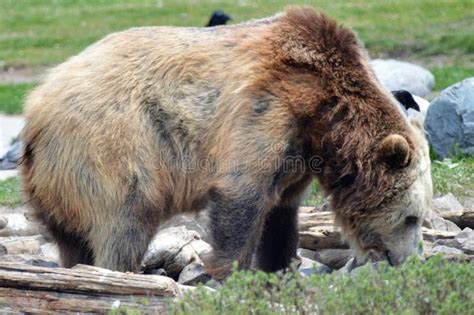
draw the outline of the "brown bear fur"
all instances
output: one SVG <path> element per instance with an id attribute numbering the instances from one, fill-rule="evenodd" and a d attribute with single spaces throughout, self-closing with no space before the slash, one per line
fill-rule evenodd
<path id="1" fill-rule="evenodd" d="M 329 198 L 338 223 L 358 251 L 370 250 L 382 244 L 370 245 L 367 240 L 377 238 L 370 227 L 372 223 L 404 214 L 385 205 L 407 190 L 417 179 L 420 161 L 426 158 L 418 148 L 425 147 L 424 140 L 398 109 L 392 96 L 382 88 L 369 68 L 365 52 L 351 31 L 310 8 L 290 8 L 282 15 L 232 26 L 212 28 L 145 27 L 112 34 L 50 71 L 44 82 L 29 95 L 26 106 L 26 124 L 22 136 L 25 146 L 21 169 L 26 195 L 39 218 L 47 225 L 58 242 L 64 267 L 84 263 L 121 271 L 138 271 L 141 259 L 160 222 L 175 214 L 209 207 L 214 252 L 207 265 L 217 275 L 226 273 L 231 262 L 237 259 L 242 267 L 248 267 L 255 250 L 260 268 L 269 271 L 285 268 L 296 255 L 297 237 L 297 209 L 312 178 L 316 175 Z M 311 164 L 315 158 L 323 162 L 315 169 Z"/>

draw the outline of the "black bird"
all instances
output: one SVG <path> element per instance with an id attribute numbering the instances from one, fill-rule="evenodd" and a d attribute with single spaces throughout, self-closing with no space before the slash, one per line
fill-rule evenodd
<path id="1" fill-rule="evenodd" d="M 403 106 L 405 110 L 406 111 L 411 108 L 419 112 L 420 112 L 420 108 L 418 104 L 413 97 L 411 93 L 405 90 L 398 90 L 394 91 L 390 91 L 397 100 Z"/>
<path id="2" fill-rule="evenodd" d="M 229 15 L 225 14 L 223 11 L 219 10 L 215 11 L 214 11 L 206 27 L 211 27 L 221 25 L 225 25 L 228 21 L 232 19 Z"/>

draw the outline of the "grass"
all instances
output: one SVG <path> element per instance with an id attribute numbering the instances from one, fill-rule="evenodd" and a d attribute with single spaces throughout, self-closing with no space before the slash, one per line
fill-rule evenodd
<path id="1" fill-rule="evenodd" d="M 474 3 L 470 0 L 457 0 L 455 6 L 451 0 L 409 0 L 387 1 L 369 0 L 349 2 L 341 0 L 328 1 L 324 0 L 303 1 L 265 0 L 256 1 L 242 0 L 238 1 L 206 0 L 201 1 L 189 0 L 61 0 L 1 0 L 0 5 L 0 52 L 0 62 L 6 65 L 46 65 L 55 64 L 76 53 L 106 34 L 134 26 L 158 25 L 200 26 L 205 24 L 211 12 L 216 9 L 222 9 L 231 14 L 235 22 L 271 15 L 290 4 L 308 4 L 329 14 L 357 31 L 369 50 L 375 55 L 380 54 L 394 56 L 407 55 L 428 56 L 441 54 L 451 56 L 468 54 L 472 58 L 474 51 L 474 40 L 472 36 L 474 29 Z"/>
<path id="2" fill-rule="evenodd" d="M 382 263 L 377 273 L 369 266 L 362 267 L 353 275 L 335 273 L 328 275 L 314 275 L 306 279 L 296 272 L 284 274 L 268 274 L 260 272 L 236 271 L 217 292 L 210 292 L 200 287 L 194 292 L 187 294 L 184 299 L 169 305 L 169 313 L 175 314 L 270 314 L 468 314 L 474 309 L 474 265 L 467 263 L 449 263 L 437 255 L 424 263 L 412 258 L 398 268 L 392 268 Z"/>
<path id="3" fill-rule="evenodd" d="M 450 66 L 442 68 L 431 68 L 430 70 L 435 77 L 436 81 L 434 89 L 439 91 L 444 89 L 453 84 L 461 81 L 469 77 L 474 77 L 474 64 L 472 68 L 466 68 L 459 66 Z"/>
<path id="4" fill-rule="evenodd" d="M 435 194 L 444 194 L 449 192 L 453 193 L 456 197 L 461 198 L 474 191 L 474 157 L 461 157 L 463 156 L 451 159 L 446 159 L 442 161 L 433 161 L 432 166 L 432 171 L 433 189 Z"/>
<path id="5" fill-rule="evenodd" d="M 11 114 L 21 114 L 23 110 L 23 104 L 24 98 L 26 94 L 35 84 L 25 83 L 27 84 L 20 84 L 0 85 L 0 112 Z"/>
<path id="6" fill-rule="evenodd" d="M 19 181 L 16 177 L 12 177 L 2 181 L 0 181 L 0 206 L 8 207 L 13 208 L 17 207 L 21 205 L 23 201 L 21 194 L 21 189 Z"/>

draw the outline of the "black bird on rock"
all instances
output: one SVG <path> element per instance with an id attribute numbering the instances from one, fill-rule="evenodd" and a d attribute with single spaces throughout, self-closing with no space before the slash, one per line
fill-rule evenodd
<path id="1" fill-rule="evenodd" d="M 215 11 L 214 11 L 206 27 L 211 27 L 221 25 L 225 25 L 228 21 L 232 19 L 229 15 L 225 14 L 223 11 L 219 10 Z"/>
<path id="2" fill-rule="evenodd" d="M 397 100 L 403 106 L 405 110 L 406 111 L 411 108 L 419 112 L 420 112 L 420 107 L 418 103 L 415 100 L 412 94 L 409 92 L 405 90 L 397 90 L 393 91 L 390 91 Z"/>

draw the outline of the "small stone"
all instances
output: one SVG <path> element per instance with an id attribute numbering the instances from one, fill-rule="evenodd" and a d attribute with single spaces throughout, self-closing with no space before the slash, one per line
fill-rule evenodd
<path id="1" fill-rule="evenodd" d="M 316 254 L 314 260 L 315 260 L 333 269 L 339 269 L 345 266 L 346 263 L 352 258 L 353 254 L 352 250 L 348 249 L 324 249 L 314 253 Z"/>
<path id="2" fill-rule="evenodd" d="M 470 228 L 464 228 L 461 232 L 456 235 L 455 238 L 458 239 L 474 238 L 474 231 Z"/>
<path id="3" fill-rule="evenodd" d="M 450 247 L 442 245 L 435 245 L 437 246 L 433 246 L 433 247 L 431 250 L 433 254 L 437 254 L 439 253 L 443 255 L 462 255 L 464 254 L 462 250 L 452 247 Z"/>
<path id="4" fill-rule="evenodd" d="M 298 266 L 298 270 L 302 275 L 307 276 L 314 274 L 324 274 L 331 273 L 332 269 L 316 261 L 303 257 L 301 257 L 301 263 L 299 267 Z"/>
<path id="5" fill-rule="evenodd" d="M 211 276 L 206 272 L 204 265 L 200 262 L 193 262 L 186 266 L 181 272 L 179 276 L 178 282 L 185 285 L 196 285 L 200 283 L 206 283 L 211 280 Z"/>
<path id="6" fill-rule="evenodd" d="M 298 248 L 297 251 L 297 255 L 303 257 L 313 260 L 314 260 L 316 256 L 316 252 L 311 250 L 302 248 Z"/>
<path id="7" fill-rule="evenodd" d="M 8 218 L 2 217 L 0 217 L 0 229 L 4 229 L 8 224 Z"/>
<path id="8" fill-rule="evenodd" d="M 38 253 L 39 256 L 46 259 L 46 260 L 51 261 L 58 263 L 59 263 L 60 260 L 59 255 L 59 251 L 58 246 L 54 243 L 47 243 L 42 245 L 41 245 L 40 249 Z"/>
<path id="9" fill-rule="evenodd" d="M 432 203 L 434 212 L 438 213 L 439 214 L 448 214 L 459 215 L 463 214 L 464 208 L 462 205 L 458 200 L 451 192 L 447 194 L 437 198 L 434 198 Z"/>
<path id="10" fill-rule="evenodd" d="M 169 277 L 176 279 L 178 278 L 180 273 L 184 268 L 186 266 L 192 262 L 199 259 L 199 256 L 190 244 L 195 241 L 201 239 L 197 232 L 188 230 L 185 226 L 179 226 L 165 229 L 160 231 L 154 238 L 150 244 L 146 253 L 142 261 L 142 266 L 144 270 L 161 268 L 165 269 Z"/>
<path id="11" fill-rule="evenodd" d="M 448 220 L 446 220 L 436 215 L 434 215 L 429 219 L 428 219 L 426 223 L 430 229 L 439 230 L 439 231 L 456 232 L 460 232 L 461 230 L 457 225 L 452 222 Z"/>

